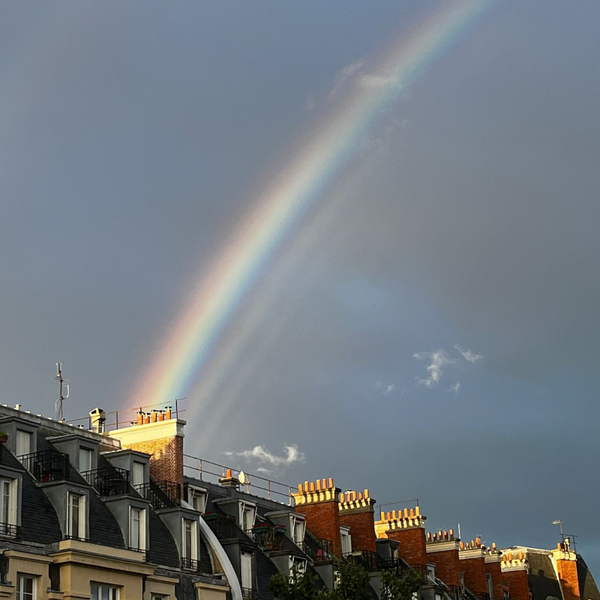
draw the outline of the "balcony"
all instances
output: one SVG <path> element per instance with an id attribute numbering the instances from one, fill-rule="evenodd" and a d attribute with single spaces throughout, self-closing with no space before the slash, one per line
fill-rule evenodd
<path id="1" fill-rule="evenodd" d="M 88 483 L 97 491 L 100 496 L 110 496 L 121 495 L 130 493 L 129 476 L 129 472 L 125 469 L 113 467 L 104 467 L 99 469 L 82 472 L 81 474 Z"/>
<path id="2" fill-rule="evenodd" d="M 257 600 L 259 596 L 258 597 L 258 592 L 250 588 L 242 588 L 242 598 L 245 600 Z"/>
<path id="3" fill-rule="evenodd" d="M 38 482 L 48 482 L 69 480 L 69 456 L 55 450 L 46 450 L 20 456 L 19 459 L 23 465 L 32 475 Z"/>
<path id="4" fill-rule="evenodd" d="M 150 501 L 151 505 L 156 509 L 167 508 L 178 506 L 181 501 L 181 487 L 178 483 L 169 481 L 150 481 L 150 482 L 134 486 L 134 489 L 144 498 Z"/>
<path id="5" fill-rule="evenodd" d="M 356 552 L 348 553 L 343 555 L 343 559 L 352 565 L 361 567 L 369 572 L 375 572 L 380 570 L 380 561 L 378 560 L 378 556 L 375 552 L 363 551 Z"/>
<path id="6" fill-rule="evenodd" d="M 20 536 L 20 527 L 16 525 L 7 523 L 0 523 L 0 536 L 19 540 Z"/>
<path id="7" fill-rule="evenodd" d="M 251 530 L 247 530 L 246 533 L 262 550 L 282 550 L 286 530 L 285 526 L 272 525 L 268 524 L 254 526 Z"/>
<path id="8" fill-rule="evenodd" d="M 200 568 L 200 563 L 198 560 L 184 557 L 182 559 L 182 569 L 187 571 L 198 572 Z"/>
<path id="9" fill-rule="evenodd" d="M 333 544 L 331 540 L 321 539 L 314 539 L 306 537 L 301 547 L 305 554 L 316 563 L 334 560 L 333 559 Z"/>
<path id="10" fill-rule="evenodd" d="M 229 515 L 210 513 L 203 515 L 204 520 L 219 539 L 229 539 L 238 537 L 239 528 L 237 526 L 235 518 Z"/>

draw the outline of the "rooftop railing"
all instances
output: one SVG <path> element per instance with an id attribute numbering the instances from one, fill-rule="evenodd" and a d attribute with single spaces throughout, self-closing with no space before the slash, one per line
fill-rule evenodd
<path id="1" fill-rule="evenodd" d="M 189 571 L 198 572 L 200 568 L 200 564 L 198 560 L 184 557 L 180 560 L 182 560 L 182 569 Z"/>
<path id="2" fill-rule="evenodd" d="M 69 456 L 55 450 L 45 450 L 20 456 L 19 460 L 38 482 L 47 482 L 69 480 Z"/>
<path id="3" fill-rule="evenodd" d="M 352 565 L 361 567 L 369 572 L 380 571 L 380 565 L 376 552 L 362 551 L 357 552 L 347 553 L 343 555 L 343 559 Z"/>
<path id="4" fill-rule="evenodd" d="M 229 539 L 238 537 L 239 529 L 237 526 L 235 518 L 232 516 L 222 514 L 210 513 L 206 513 L 202 516 L 204 520 L 219 539 Z"/>
<path id="5" fill-rule="evenodd" d="M 304 553 L 316 563 L 333 560 L 333 544 L 331 540 L 323 539 L 313 539 L 306 536 L 302 548 Z"/>
<path id="6" fill-rule="evenodd" d="M 6 523 L 0 523 L 0 536 L 13 538 L 18 540 L 20 537 L 20 527 L 14 524 Z"/>
<path id="7" fill-rule="evenodd" d="M 267 524 L 260 524 L 254 526 L 251 530 L 246 530 L 246 534 L 263 550 L 282 550 L 286 528 L 282 526 Z"/>
<path id="8" fill-rule="evenodd" d="M 286 484 L 254 474 L 245 472 L 240 483 L 240 489 L 251 494 L 288 505 L 293 506 L 292 487 Z M 211 483 L 217 483 L 231 473 L 232 478 L 240 479 L 241 470 L 190 455 L 184 454 L 184 474 L 190 477 Z"/>

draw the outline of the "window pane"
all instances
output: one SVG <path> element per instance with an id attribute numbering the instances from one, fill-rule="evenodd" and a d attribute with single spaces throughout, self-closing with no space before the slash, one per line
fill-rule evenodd
<path id="1" fill-rule="evenodd" d="M 92 585 L 91 588 L 91 594 L 92 596 L 91 600 L 99 600 L 99 587 L 96 585 Z"/>
<path id="2" fill-rule="evenodd" d="M 32 433 L 20 430 L 17 430 L 16 441 L 16 452 L 17 456 L 25 455 L 31 453 L 31 447 Z"/>

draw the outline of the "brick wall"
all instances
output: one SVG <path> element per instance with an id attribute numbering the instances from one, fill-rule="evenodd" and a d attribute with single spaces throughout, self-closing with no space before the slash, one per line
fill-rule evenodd
<path id="1" fill-rule="evenodd" d="M 127 444 L 125 447 L 152 455 L 150 462 L 150 473 L 153 478 L 157 480 L 165 480 L 175 482 L 183 486 L 183 437 L 179 436 L 173 436 L 153 440 L 136 442 Z"/>
<path id="2" fill-rule="evenodd" d="M 376 552 L 376 541 L 374 512 L 371 508 L 362 509 L 340 511 L 340 525 L 351 527 L 350 532 L 354 549 L 363 551 Z"/>
<path id="3" fill-rule="evenodd" d="M 458 587 L 461 585 L 461 568 L 458 548 L 429 553 L 427 555 L 428 562 L 434 563 L 436 567 L 436 576 L 438 577 L 448 585 Z"/>
<path id="4" fill-rule="evenodd" d="M 426 549 L 425 527 L 415 527 L 403 529 L 390 529 L 385 533 L 389 539 L 400 541 L 399 553 L 402 558 L 412 566 L 419 566 L 426 567 L 428 560 Z"/>
<path id="5" fill-rule="evenodd" d="M 509 587 L 510 598 L 513 600 L 530 600 L 529 591 L 528 573 L 526 569 L 520 569 L 522 570 L 506 571 L 502 571 L 502 577 Z"/>
<path id="6" fill-rule="evenodd" d="M 495 600 L 503 600 L 503 578 L 502 573 L 501 564 L 499 560 L 492 562 L 485 562 L 485 568 L 486 574 L 491 575 L 492 579 L 492 598 Z"/>
<path id="7" fill-rule="evenodd" d="M 465 585 L 469 590 L 478 595 L 487 593 L 487 588 L 485 562 L 484 556 L 465 559 L 461 559 L 460 562 L 461 570 L 465 572 Z"/>
<path id="8" fill-rule="evenodd" d="M 567 558 L 565 559 L 557 558 L 556 562 L 558 574 L 563 594 L 564 600 L 580 600 L 579 584 L 577 570 L 577 564 L 574 553 L 569 553 L 574 558 Z"/>
<path id="9" fill-rule="evenodd" d="M 333 554 L 340 559 L 342 554 L 341 549 L 340 520 L 337 497 L 335 499 L 307 504 L 296 505 L 295 510 L 299 513 L 306 515 L 306 527 L 316 538 L 331 540 L 333 545 Z"/>

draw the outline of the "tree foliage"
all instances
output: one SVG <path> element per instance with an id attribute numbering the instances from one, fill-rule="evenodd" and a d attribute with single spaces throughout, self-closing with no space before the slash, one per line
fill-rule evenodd
<path id="1" fill-rule="evenodd" d="M 394 571 L 384 571 L 382 574 L 382 591 L 381 600 L 412 600 L 414 593 L 420 589 L 422 581 L 419 575 L 411 569 L 408 569 L 401 574 L 398 574 Z"/>

